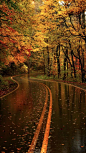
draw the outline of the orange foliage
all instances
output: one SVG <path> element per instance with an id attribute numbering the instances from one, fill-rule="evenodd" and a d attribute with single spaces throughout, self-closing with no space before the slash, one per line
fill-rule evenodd
<path id="1" fill-rule="evenodd" d="M 11 27 L 10 22 L 13 24 L 13 20 L 15 13 L 14 9 L 9 9 L 9 8 L 5 3 L 4 1 L 1 6 L 0 4 L 0 8 L 2 12 L 1 17 L 1 24 L 0 31 L 1 41 L 0 39 L 1 47 L 1 56 L 0 58 L 1 62 L 4 62 L 4 64 L 8 65 L 10 61 L 14 61 L 17 64 L 19 62 L 21 63 L 25 61 L 25 59 L 29 57 L 30 55 L 31 57 L 30 49 L 31 51 L 31 46 L 29 44 L 27 39 L 26 41 L 26 37 L 22 34 L 18 32 L 14 29 Z"/>

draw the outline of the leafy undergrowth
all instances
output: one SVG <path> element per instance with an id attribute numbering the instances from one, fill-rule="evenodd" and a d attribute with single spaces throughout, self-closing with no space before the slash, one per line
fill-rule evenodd
<path id="1" fill-rule="evenodd" d="M 3 78 L 0 74 L 0 97 L 1 97 L 6 94 L 12 91 L 17 87 L 17 82 L 16 84 L 13 80 L 12 81 L 10 77 Z"/>

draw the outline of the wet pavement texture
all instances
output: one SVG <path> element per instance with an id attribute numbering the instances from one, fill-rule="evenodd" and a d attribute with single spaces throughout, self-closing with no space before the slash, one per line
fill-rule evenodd
<path id="1" fill-rule="evenodd" d="M 12 152 L 16 153 L 17 152 L 26 153 L 30 145 L 40 117 L 44 103 L 45 97 L 45 89 L 43 86 L 36 82 L 29 82 L 27 77 L 20 77 L 22 78 L 16 77 L 16 81 L 17 79 L 20 85 L 19 89 L 7 96 L 2 99 L 0 99 L 0 151 L 4 151 L 8 153 Z"/>
<path id="2" fill-rule="evenodd" d="M 54 83 L 46 83 L 50 88 L 52 92 L 53 98 L 53 103 L 52 118 L 51 125 L 50 136 L 49 140 L 48 149 L 47 153 L 86 153 L 86 92 L 80 89 L 81 88 L 76 88 L 72 86 L 61 83 L 56 83 L 52 82 Z"/>
<path id="3" fill-rule="evenodd" d="M 45 89 L 43 86 L 36 82 L 29 82 L 27 75 L 26 76 L 20 77 L 16 77 L 15 79 L 19 82 L 20 86 L 18 90 L 7 96 L 2 99 L 0 99 L 0 151 L 4 151 L 8 153 L 26 153 L 29 148 L 29 144 L 30 145 L 36 129 L 43 107 L 45 100 L 46 92 L 45 94 Z M 51 89 L 53 98 L 53 105 L 52 116 L 50 133 L 47 153 L 86 153 L 86 92 L 78 88 L 68 85 L 61 83 L 40 81 L 38 82 L 42 82 L 45 84 Z M 48 110 L 48 107 L 44 118 L 43 125 L 40 132 L 36 147 L 34 153 L 40 153 L 46 122 Z M 49 106 L 49 101 L 48 104 Z"/>

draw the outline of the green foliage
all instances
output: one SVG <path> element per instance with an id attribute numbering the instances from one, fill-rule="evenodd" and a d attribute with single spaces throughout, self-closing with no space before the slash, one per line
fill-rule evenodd
<path id="1" fill-rule="evenodd" d="M 20 10 L 17 4 L 15 3 L 11 0 L 2 0 L 2 2 L 5 1 L 5 2 L 8 6 L 10 10 L 11 8 L 11 7 L 17 10 L 17 11 L 21 11 Z"/>
<path id="2" fill-rule="evenodd" d="M 3 78 L 1 74 L 0 76 L 0 81 L 1 85 L 3 81 Z"/>
<path id="3" fill-rule="evenodd" d="M 8 89 L 9 87 L 8 81 L 5 81 L 2 76 L 1 74 L 0 76 L 0 89 L 5 90 L 3 89 Z"/>
<path id="4" fill-rule="evenodd" d="M 53 79 L 53 76 L 48 77 L 47 75 L 38 75 L 34 77 L 30 77 L 32 78 L 43 79 L 47 80 L 45 79 Z"/>
<path id="5" fill-rule="evenodd" d="M 8 16 L 6 13 L 1 10 L 0 11 L 0 16 L 2 14 L 6 16 Z"/>

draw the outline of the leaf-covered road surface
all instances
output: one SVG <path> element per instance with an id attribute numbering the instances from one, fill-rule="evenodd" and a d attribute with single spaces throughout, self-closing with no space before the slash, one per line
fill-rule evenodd
<path id="1" fill-rule="evenodd" d="M 44 85 L 48 86 L 51 91 L 52 95 L 52 114 L 50 130 L 48 138 L 48 142 L 47 153 L 59 153 L 57 152 L 64 153 L 86 153 L 86 91 L 79 88 L 76 88 L 72 86 L 61 83 L 54 82 L 42 81 L 35 82 L 28 79 L 27 74 L 26 76 L 20 77 L 15 77 L 15 78 L 19 83 L 19 88 L 14 92 L 9 95 L 4 97 L 5 98 L 0 99 L 0 151 L 2 152 L 13 153 L 24 153 L 28 152 L 31 146 L 31 143 L 34 137 L 43 109 L 45 104 L 47 92 L 45 88 L 41 83 L 46 84 Z M 48 96 L 48 101 L 47 103 L 46 110 L 44 114 L 44 118 L 37 139 L 37 144 L 36 142 L 34 153 L 40 153 L 44 137 L 49 110 L 50 102 L 50 96 Z M 49 89 L 48 91 L 48 95 L 49 95 Z"/>

